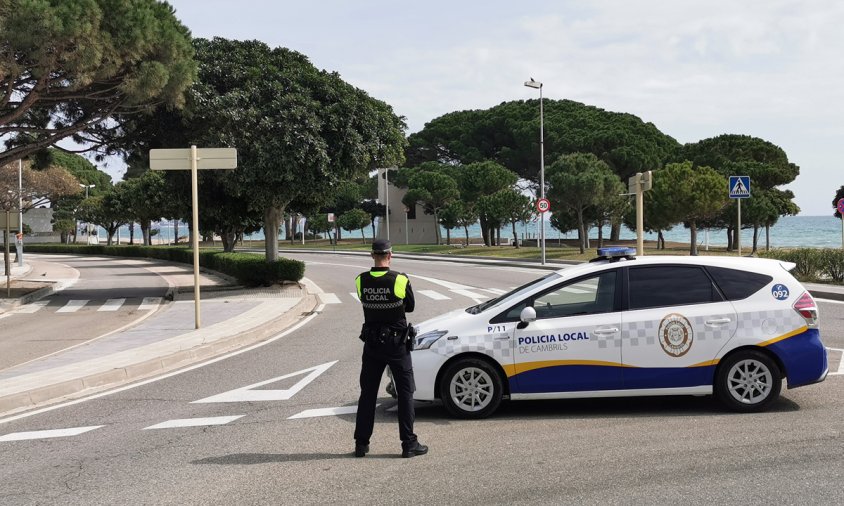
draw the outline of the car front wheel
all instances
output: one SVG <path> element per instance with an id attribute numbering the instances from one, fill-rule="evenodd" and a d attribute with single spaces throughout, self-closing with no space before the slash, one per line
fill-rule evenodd
<path id="1" fill-rule="evenodd" d="M 776 363 L 767 355 L 761 352 L 753 350 L 739 352 L 729 357 L 720 365 L 716 379 L 715 392 L 719 399 L 731 410 L 739 412 L 756 412 L 764 410 L 771 403 L 777 399 L 780 393 L 782 380 L 781 373 Z"/>
<path id="2" fill-rule="evenodd" d="M 501 402 L 503 391 L 502 379 L 494 367 L 486 361 L 476 358 L 465 358 L 457 361 L 450 365 L 443 375 L 440 387 L 440 396 L 445 408 L 452 416 L 468 419 L 478 419 L 487 417 L 497 409 Z"/>

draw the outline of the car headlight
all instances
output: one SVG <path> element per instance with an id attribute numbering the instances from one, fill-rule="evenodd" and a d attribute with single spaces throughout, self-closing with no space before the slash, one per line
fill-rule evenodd
<path id="1" fill-rule="evenodd" d="M 414 350 L 423 350 L 428 349 L 439 339 L 449 332 L 446 330 L 433 330 L 417 336 L 415 342 L 414 346 Z"/>

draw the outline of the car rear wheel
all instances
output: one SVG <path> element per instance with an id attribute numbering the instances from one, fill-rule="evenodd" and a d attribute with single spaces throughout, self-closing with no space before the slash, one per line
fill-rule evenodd
<path id="1" fill-rule="evenodd" d="M 753 350 L 748 350 L 739 352 L 727 358 L 719 367 L 716 379 L 715 392 L 719 399 L 730 409 L 739 412 L 760 412 L 777 399 L 780 393 L 782 380 L 781 373 L 776 363 L 767 354 Z"/>
<path id="2" fill-rule="evenodd" d="M 450 365 L 443 375 L 440 387 L 440 396 L 445 408 L 452 416 L 468 419 L 478 419 L 487 417 L 497 409 L 501 402 L 503 390 L 502 380 L 496 369 L 490 364 L 482 359 L 472 358 L 465 358 L 457 361 Z"/>

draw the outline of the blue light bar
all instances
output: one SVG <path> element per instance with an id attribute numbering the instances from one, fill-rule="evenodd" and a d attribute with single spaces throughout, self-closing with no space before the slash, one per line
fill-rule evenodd
<path id="1" fill-rule="evenodd" d="M 635 248 L 623 247 L 608 247 L 604 248 L 599 248 L 597 251 L 599 257 L 609 259 L 625 257 L 623 258 L 635 257 L 637 251 Z"/>

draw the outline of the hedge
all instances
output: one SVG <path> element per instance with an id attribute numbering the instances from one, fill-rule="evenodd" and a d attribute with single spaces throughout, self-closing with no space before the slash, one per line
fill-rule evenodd
<path id="1" fill-rule="evenodd" d="M 797 265 L 792 272 L 797 278 L 803 281 L 831 281 L 837 283 L 844 283 L 844 249 L 832 249 L 800 248 L 787 250 L 781 249 L 760 253 L 761 257 L 781 260 L 795 263 Z"/>
<path id="2" fill-rule="evenodd" d="M 232 276 L 241 283 L 252 286 L 267 285 L 284 281 L 300 281 L 304 275 L 305 265 L 302 261 L 282 258 L 274 262 L 267 262 L 262 256 L 245 253 L 227 253 L 219 251 L 200 251 L 199 260 L 200 266 Z M 193 263 L 193 254 L 191 249 L 174 247 L 159 247 L 119 245 L 111 246 L 99 245 L 47 244 L 31 244 L 26 246 L 26 251 L 36 253 L 63 253 L 129 257 L 144 257 L 191 264 Z"/>

